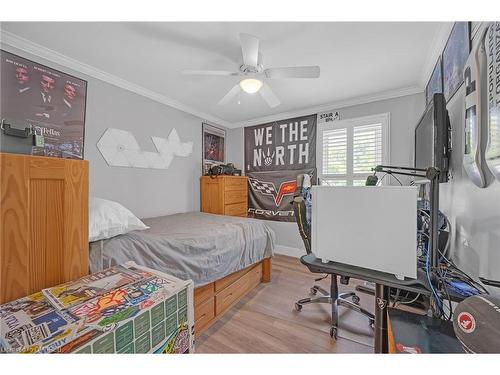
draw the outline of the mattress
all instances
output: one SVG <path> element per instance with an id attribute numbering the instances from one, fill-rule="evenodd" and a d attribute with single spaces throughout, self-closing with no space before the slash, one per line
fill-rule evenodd
<path id="1" fill-rule="evenodd" d="M 90 244 L 90 271 L 94 273 L 108 267 L 129 261 L 164 272 L 184 280 L 191 279 L 197 287 L 204 285 L 247 267 L 273 255 L 275 243 L 275 234 L 264 222 L 259 220 L 194 212 L 185 213 L 146 219 L 142 220 L 150 229 L 132 232 Z"/>

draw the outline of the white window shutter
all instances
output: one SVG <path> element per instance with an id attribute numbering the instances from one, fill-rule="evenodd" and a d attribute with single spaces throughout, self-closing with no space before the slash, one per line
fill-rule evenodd
<path id="1" fill-rule="evenodd" d="M 318 172 L 321 184 L 332 186 L 365 186 L 366 178 L 373 173 L 372 168 L 388 162 L 389 136 L 388 138 L 389 120 L 388 115 L 376 115 L 368 117 L 335 122 L 324 125 L 320 130 L 318 140 L 321 144 L 317 151 L 318 157 L 321 161 Z"/>
<path id="2" fill-rule="evenodd" d="M 371 169 L 378 165 L 382 164 L 382 124 L 372 124 L 374 125 L 356 126 L 353 129 L 353 175 L 362 174 L 367 174 L 372 173 Z"/>
<path id="3" fill-rule="evenodd" d="M 347 129 L 339 129 L 324 131 L 322 139 L 323 151 L 322 149 L 323 155 L 322 175 L 327 176 L 342 175 L 346 175 L 347 171 Z"/>

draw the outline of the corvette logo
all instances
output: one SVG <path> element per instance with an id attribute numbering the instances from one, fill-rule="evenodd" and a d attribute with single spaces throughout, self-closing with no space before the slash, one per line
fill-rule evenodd
<path id="1" fill-rule="evenodd" d="M 270 182 L 258 181 L 260 180 L 250 178 L 249 182 L 252 189 L 253 190 L 262 194 L 263 195 L 272 196 L 274 200 L 276 207 L 280 205 L 284 196 L 294 194 L 297 185 L 295 180 L 291 181 L 282 182 L 278 190 L 276 190 L 274 183 Z"/>

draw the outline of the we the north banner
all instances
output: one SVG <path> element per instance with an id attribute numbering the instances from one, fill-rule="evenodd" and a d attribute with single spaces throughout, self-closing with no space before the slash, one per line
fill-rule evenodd
<path id="1" fill-rule="evenodd" d="M 316 115 L 309 115 L 245 128 L 245 171 L 249 181 L 249 207 L 248 211 L 249 217 L 279 221 L 295 221 L 291 201 L 296 188 L 296 178 L 298 174 L 306 173 L 311 175 L 312 181 L 316 181 Z"/>

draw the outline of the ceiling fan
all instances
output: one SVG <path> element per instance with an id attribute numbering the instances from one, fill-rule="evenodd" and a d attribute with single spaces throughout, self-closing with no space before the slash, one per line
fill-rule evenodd
<path id="1" fill-rule="evenodd" d="M 252 35 L 241 33 L 239 37 L 241 45 L 243 61 L 237 72 L 217 70 L 184 70 L 181 74 L 190 75 L 238 76 L 242 79 L 217 103 L 220 105 L 226 105 L 233 98 L 239 94 L 242 90 L 247 93 L 253 94 L 258 92 L 268 105 L 273 108 L 279 105 L 280 101 L 265 81 L 265 79 L 300 78 L 318 78 L 320 75 L 320 66 L 281 67 L 264 69 L 263 62 L 263 57 L 259 50 L 259 39 Z"/>

